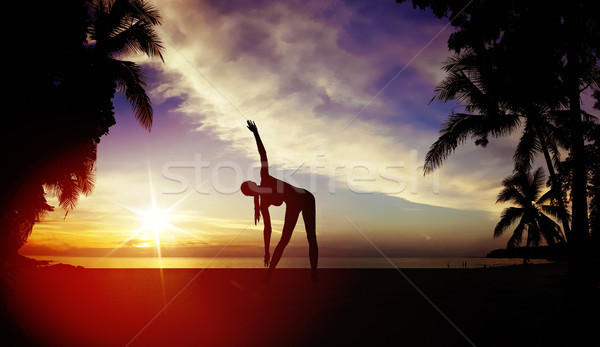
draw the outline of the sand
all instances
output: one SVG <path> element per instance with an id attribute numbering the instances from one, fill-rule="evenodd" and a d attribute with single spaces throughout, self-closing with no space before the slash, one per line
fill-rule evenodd
<path id="1" fill-rule="evenodd" d="M 588 312 L 595 312 L 594 324 L 598 322 L 598 302 L 590 299 L 575 301 L 569 299 L 565 264 L 543 264 L 489 269 L 405 269 L 400 272 L 392 269 L 321 269 L 319 283 L 311 283 L 308 269 L 278 269 L 270 282 L 263 283 L 264 269 L 169 269 L 164 271 L 143 269 L 90 269 L 59 267 L 23 269 L 11 276 L 13 290 L 6 294 L 9 311 L 30 342 L 44 346 L 172 346 L 190 345 L 217 346 L 316 346 L 327 345 L 466 346 L 561 345 L 575 336 L 582 336 L 578 317 Z"/>

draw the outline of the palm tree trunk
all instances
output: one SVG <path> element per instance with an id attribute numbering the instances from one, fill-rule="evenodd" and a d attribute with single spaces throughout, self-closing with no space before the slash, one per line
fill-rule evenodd
<path id="1" fill-rule="evenodd" d="M 589 234 L 589 226 L 587 206 L 587 197 L 586 193 L 587 185 L 587 174 L 586 170 L 583 134 L 580 109 L 579 104 L 579 98 L 571 97 L 571 127 L 573 139 L 571 155 L 573 159 L 572 184 L 571 188 L 572 204 L 572 227 L 570 241 L 574 241 L 573 247 L 574 255 L 578 257 L 583 255 L 585 244 Z"/>
<path id="2" fill-rule="evenodd" d="M 552 189 L 556 202 L 560 209 L 566 211 L 565 204 L 564 204 L 562 187 L 558 180 L 551 158 L 549 154 L 548 148 L 546 140 L 541 131 L 538 124 L 536 122 L 535 128 L 543 153 L 546 162 L 550 177 L 552 186 L 551 190 Z M 567 216 L 563 216 L 561 219 L 564 235 L 568 243 L 568 237 L 570 236 L 571 232 Z"/>
<path id="3" fill-rule="evenodd" d="M 566 52 L 567 64 L 566 70 L 567 74 L 566 82 L 567 94 L 569 101 L 569 120 L 571 136 L 571 156 L 573 163 L 571 175 L 571 204 L 572 214 L 571 233 L 568 247 L 570 267 L 578 279 L 581 272 L 581 264 L 586 262 L 587 255 L 586 249 L 589 232 L 587 201 L 587 178 L 585 148 L 583 133 L 583 123 L 581 119 L 581 112 L 579 82 L 579 78 L 581 74 L 581 50 L 577 25 L 579 16 L 579 1 L 569 6 L 564 19 L 565 30 L 567 35 L 567 48 Z"/>
<path id="4" fill-rule="evenodd" d="M 577 9 L 573 7 L 570 15 L 565 19 L 565 23 L 568 37 L 569 37 L 567 50 L 568 96 L 569 100 L 571 132 L 572 139 L 571 150 L 571 155 L 573 162 L 571 191 L 572 201 L 572 225 L 569 248 L 571 252 L 572 257 L 579 258 L 583 256 L 585 244 L 589 232 L 586 189 L 587 189 L 587 178 L 583 128 L 581 116 L 579 81 L 579 56 L 576 44 L 578 41 L 578 35 L 576 26 L 577 22 Z"/>

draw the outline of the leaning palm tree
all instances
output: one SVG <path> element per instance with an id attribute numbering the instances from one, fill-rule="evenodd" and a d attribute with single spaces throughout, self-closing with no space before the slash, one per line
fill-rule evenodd
<path id="1" fill-rule="evenodd" d="M 536 157 L 540 152 L 543 156 L 550 177 L 549 182 L 552 192 L 552 203 L 558 206 L 560 211 L 567 211 L 565 202 L 566 198 L 563 187 L 562 181 L 557 173 L 560 169 L 561 165 L 561 160 L 560 147 L 564 148 L 568 148 L 568 139 L 564 134 L 564 130 L 559 127 L 555 123 L 556 118 L 552 116 L 553 111 L 544 106 L 530 105 L 524 114 L 525 123 L 522 134 L 513 157 L 516 171 L 526 171 L 530 170 Z M 569 216 L 565 214 L 559 217 L 566 235 L 570 234 Z"/>
<path id="2" fill-rule="evenodd" d="M 15 131 L 27 132 L 21 144 L 25 153 L 15 163 L 14 167 L 33 168 L 27 171 L 27 175 L 14 175 L 9 194 L 0 211 L 0 257 L 14 253 L 23 245 L 30 234 L 35 223 L 39 221 L 45 213 L 54 209 L 47 202 L 45 196 L 48 192 L 54 193 L 61 207 L 68 212 L 74 208 L 80 195 L 89 195 L 93 190 L 97 145 L 102 137 L 115 122 L 112 99 L 117 91 L 123 92 L 132 107 L 135 117 L 142 126 L 150 130 L 153 119 L 152 105 L 145 91 L 145 79 L 140 66 L 133 62 L 119 59 L 133 53 L 141 53 L 149 56 L 162 58 L 163 46 L 154 28 L 161 23 L 158 11 L 144 0 L 90 0 L 89 18 L 81 18 L 80 25 L 68 26 L 69 30 L 74 28 L 80 32 L 65 31 L 60 33 L 69 36 L 61 42 L 60 60 L 61 64 L 57 70 L 44 71 L 38 75 L 49 76 L 50 81 L 24 86 L 36 94 L 45 91 L 37 97 L 45 101 L 44 106 L 25 119 L 36 117 L 38 121 Z M 78 3 L 60 4 L 61 8 L 76 10 L 87 0 L 82 0 Z M 69 40 L 71 36 L 82 39 L 78 41 Z"/>
<path id="3" fill-rule="evenodd" d="M 145 90 L 146 83 L 141 67 L 134 62 L 118 59 L 136 52 L 163 59 L 162 53 L 164 49 L 155 28 L 160 22 L 160 16 L 157 9 L 144 0 L 97 0 L 92 3 L 90 22 L 87 33 L 88 67 L 90 73 L 82 83 L 87 84 L 88 92 L 84 100 L 85 108 L 83 123 L 87 125 L 88 132 L 81 133 L 73 137 L 76 143 L 75 150 L 67 149 L 61 158 L 65 164 L 56 166 L 51 179 L 45 181 L 45 186 L 58 195 L 60 206 L 67 210 L 73 209 L 80 194 L 88 195 L 93 189 L 93 174 L 96 157 L 96 146 L 100 139 L 114 123 L 112 99 L 117 91 L 123 92 L 134 112 L 134 116 L 142 126 L 150 130 L 153 122 L 153 110 L 150 99 Z"/>
<path id="4" fill-rule="evenodd" d="M 93 190 L 96 148 L 101 136 L 107 133 L 109 127 L 115 124 L 112 100 L 117 91 L 123 92 L 134 112 L 134 116 L 143 127 L 150 130 L 153 122 L 153 110 L 150 99 L 145 90 L 146 85 L 141 66 L 133 62 L 119 59 L 121 57 L 136 53 L 140 53 L 163 60 L 162 53 L 164 49 L 155 28 L 160 22 L 160 16 L 157 9 L 144 0 L 97 0 L 92 2 L 91 18 L 87 31 L 87 55 L 86 68 L 90 74 L 85 75 L 85 80 L 78 80 L 76 84 L 83 84 L 88 93 L 83 100 L 83 117 L 78 119 L 84 130 L 76 134 L 70 134 L 68 142 L 55 158 L 50 163 L 63 163 L 59 165 L 51 164 L 48 177 L 44 181 L 44 185 L 58 197 L 61 207 L 68 211 L 74 208 L 80 194 L 88 195 Z"/>
<path id="5" fill-rule="evenodd" d="M 504 187 L 498 196 L 497 203 L 510 202 L 517 206 L 505 208 L 500 219 L 494 230 L 494 237 L 499 237 L 514 224 L 518 222 L 507 244 L 508 249 L 521 245 L 524 234 L 527 233 L 526 246 L 538 247 L 543 238 L 549 246 L 564 241 L 564 237 L 560 227 L 550 216 L 557 218 L 567 213 L 555 205 L 547 204 L 551 198 L 551 191 L 541 194 L 545 179 L 541 166 L 532 174 L 528 171 L 517 171 L 502 182 Z"/>
<path id="6" fill-rule="evenodd" d="M 113 113 L 112 99 L 117 91 L 123 92 L 134 112 L 134 116 L 142 126 L 150 130 L 153 122 L 153 110 L 150 99 L 145 90 L 146 83 L 141 67 L 134 62 L 118 59 L 121 57 L 136 53 L 142 53 L 152 57 L 157 57 L 164 61 L 162 54 L 164 49 L 154 26 L 160 25 L 160 16 L 157 9 L 144 0 L 97 0 L 92 3 L 91 17 L 87 35 L 88 60 L 86 68 L 90 72 L 81 83 L 86 85 L 88 93 L 83 101 L 85 109 L 81 122 L 87 130 L 75 135 L 70 136 L 69 143 L 51 162 L 62 165 L 52 165 L 48 175 L 43 184 L 58 197 L 61 207 L 68 211 L 74 208 L 80 194 L 88 195 L 92 191 L 94 182 L 93 176 L 96 158 L 96 148 L 101 136 L 108 132 L 108 128 L 115 123 Z"/>

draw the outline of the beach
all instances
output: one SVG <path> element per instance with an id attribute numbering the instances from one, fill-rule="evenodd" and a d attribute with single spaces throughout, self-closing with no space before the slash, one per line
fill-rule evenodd
<path id="1" fill-rule="evenodd" d="M 90 269 L 60 266 L 21 269 L 10 276 L 12 287 L 5 295 L 8 309 L 27 341 L 44 346 L 158 346 L 173 345 L 236 346 L 308 346 L 351 345 L 456 346 L 560 345 L 573 339 L 573 329 L 583 327 L 580 319 L 576 328 L 566 318 L 595 311 L 595 321 L 586 321 L 583 326 L 597 324 L 597 290 L 583 301 L 571 302 L 566 281 L 567 264 L 561 263 L 480 269 L 320 269 L 320 283 L 311 282 L 309 269 L 278 269 L 270 282 L 264 282 L 265 269 Z"/>

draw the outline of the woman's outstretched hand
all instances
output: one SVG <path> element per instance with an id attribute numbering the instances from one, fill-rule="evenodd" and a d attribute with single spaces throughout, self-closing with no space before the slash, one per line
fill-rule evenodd
<path id="1" fill-rule="evenodd" d="M 250 120 L 247 120 L 247 125 L 248 129 L 254 133 L 257 133 L 258 131 L 258 130 L 254 122 Z"/>

